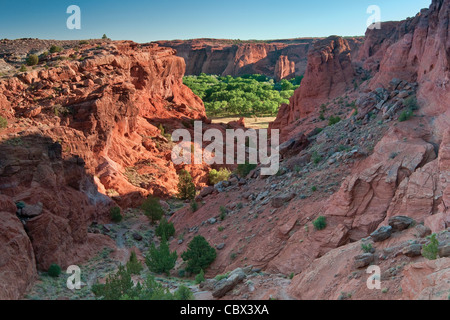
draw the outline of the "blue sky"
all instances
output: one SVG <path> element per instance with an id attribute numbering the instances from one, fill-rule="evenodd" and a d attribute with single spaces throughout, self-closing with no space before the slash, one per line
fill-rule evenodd
<path id="1" fill-rule="evenodd" d="M 331 1 L 291 0 L 278 1 L 274 0 L 230 0 L 226 1 L 208 0 L 141 1 L 133 0 L 120 1 L 112 0 L 74 0 L 68 1 L 64 0 L 54 1 L 47 0 L 27 1 L 0 1 L 0 38 L 13 39 L 27 37 L 50 39 L 81 39 L 98 38 L 105 34 L 114 40 L 128 39 L 141 42 L 160 40 L 189 39 L 203 37 L 237 39 L 272 39 L 306 37 L 320 37 L 332 35 L 351 36 L 365 34 L 366 22 L 370 15 L 366 12 L 369 5 L 378 5 L 381 10 L 381 21 L 400 20 L 415 15 L 420 9 L 429 7 L 431 0 L 335 0 Z M 81 30 L 68 30 L 65 22 L 69 16 L 66 12 L 68 5 L 78 5 L 81 10 Z"/>

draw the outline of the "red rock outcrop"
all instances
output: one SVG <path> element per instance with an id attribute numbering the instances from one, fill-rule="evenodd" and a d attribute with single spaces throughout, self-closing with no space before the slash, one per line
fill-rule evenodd
<path id="1" fill-rule="evenodd" d="M 271 129 L 280 129 L 281 140 L 285 141 L 293 134 L 297 132 L 293 123 L 301 118 L 304 118 L 313 112 L 319 110 L 320 105 L 339 96 L 351 88 L 355 72 L 352 65 L 351 56 L 351 50 L 346 39 L 334 36 L 327 39 L 316 42 L 308 54 L 308 63 L 305 75 L 299 88 L 295 91 L 294 96 L 290 99 L 290 103 L 281 105 L 277 118 L 270 126 Z"/>
<path id="2" fill-rule="evenodd" d="M 12 200 L 4 195 L 0 195 L 0 288 L 0 300 L 11 299 L 16 299 L 27 290 L 30 284 L 35 280 L 37 276 L 34 252 L 29 238 L 24 229 L 22 222 L 16 216 L 16 206 Z"/>
<path id="3" fill-rule="evenodd" d="M 1 299 L 19 298 L 36 275 L 36 269 L 46 271 L 53 262 L 64 268 L 69 265 L 82 263 L 106 247 L 114 248 L 116 243 L 106 236 L 88 233 L 88 226 L 93 222 L 109 221 L 109 208 L 113 205 L 112 197 L 123 206 L 137 206 L 148 193 L 164 197 L 175 193 L 178 180 L 177 170 L 171 161 L 171 149 L 167 134 L 176 129 L 189 126 L 192 120 L 207 120 L 203 104 L 182 82 L 185 66 L 183 59 L 174 55 L 174 49 L 160 48 L 154 44 L 141 46 L 131 42 L 107 42 L 97 46 L 88 44 L 76 49 L 70 47 L 58 54 L 49 55 L 46 60 L 50 68 L 39 68 L 0 81 L 1 115 L 8 119 L 8 128 L 1 129 L 0 156 L 0 193 L 7 196 L 5 209 L 2 200 L 1 215 L 4 239 L 0 265 Z M 194 172 L 197 180 L 204 176 L 208 168 Z M 15 209 L 14 201 L 25 203 L 25 208 Z M 13 284 L 10 279 L 22 279 Z M 15 216 L 17 209 L 20 220 Z"/>

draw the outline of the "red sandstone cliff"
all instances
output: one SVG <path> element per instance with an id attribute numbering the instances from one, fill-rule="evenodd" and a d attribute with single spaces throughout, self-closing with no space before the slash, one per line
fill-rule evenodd
<path id="1" fill-rule="evenodd" d="M 170 41 L 161 41 L 157 42 L 159 45 L 173 48 L 177 50 L 177 54 L 185 59 L 187 65 L 186 72 L 187 75 L 197 75 L 201 73 L 221 75 L 228 75 L 237 76 L 247 74 L 263 74 L 274 78 L 277 80 L 303 75 L 307 67 L 307 55 L 311 46 L 321 39 L 308 38 L 303 39 L 276 40 L 261 42 L 208 39 L 200 39 L 181 41 L 182 40 Z M 348 40 L 351 44 L 352 48 L 357 51 L 361 44 L 361 38 L 353 38 Z"/>
<path id="2" fill-rule="evenodd" d="M 155 44 L 141 46 L 131 42 L 107 42 L 100 45 L 85 44 L 81 48 L 67 47 L 62 53 L 50 55 L 45 58 L 50 68 L 41 67 L 0 80 L 0 114 L 8 120 L 8 128 L 1 129 L 0 156 L 1 230 L 0 298 L 18 298 L 36 276 L 36 270 L 46 270 L 53 262 L 65 267 L 73 263 L 77 264 L 97 253 L 105 246 L 114 247 L 114 242 L 108 237 L 88 233 L 87 228 L 92 222 L 107 221 L 109 209 L 113 204 L 111 197 L 123 206 L 138 206 L 142 198 L 149 194 L 164 196 L 176 193 L 177 170 L 170 159 L 170 143 L 158 128 L 162 124 L 166 132 L 189 125 L 192 120 L 206 120 L 203 102 L 181 83 L 185 67 L 183 59 L 174 55 L 174 49 L 160 48 Z M 24 203 L 26 208 L 15 207 L 18 202 Z M 197 168 L 196 174 L 205 174 Z"/>

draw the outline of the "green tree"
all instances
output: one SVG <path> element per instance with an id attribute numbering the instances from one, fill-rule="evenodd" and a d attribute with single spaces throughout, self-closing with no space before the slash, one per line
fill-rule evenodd
<path id="1" fill-rule="evenodd" d="M 149 219 L 152 224 L 156 223 L 155 222 L 160 220 L 164 214 L 164 210 L 162 208 L 159 199 L 155 197 L 149 196 L 144 202 L 141 206 L 141 208 L 144 212 L 144 213 Z"/>
<path id="2" fill-rule="evenodd" d="M 183 285 L 177 289 L 177 290 L 174 295 L 175 300 L 183 300 L 181 301 L 195 300 L 192 291 L 187 287 Z"/>
<path id="3" fill-rule="evenodd" d="M 438 255 L 438 252 L 439 242 L 436 234 L 432 234 L 430 239 L 430 243 L 429 244 L 424 246 L 422 250 L 422 256 L 429 260 L 436 260 Z"/>
<path id="4" fill-rule="evenodd" d="M 164 217 L 163 217 L 160 222 L 158 226 L 155 230 L 155 233 L 158 237 L 168 239 L 175 234 L 175 228 L 173 224 L 173 223 L 168 222 L 166 218 Z"/>
<path id="5" fill-rule="evenodd" d="M 127 263 L 126 267 L 130 274 L 139 275 L 143 269 L 143 268 L 142 264 L 138 261 L 136 253 L 133 251 L 132 250 L 129 261 Z"/>
<path id="6" fill-rule="evenodd" d="M 178 192 L 178 196 L 179 198 L 184 200 L 188 199 L 191 200 L 195 198 L 196 192 L 195 183 L 194 185 L 192 177 L 189 172 L 185 170 L 181 170 L 179 175 Z"/>
<path id="7" fill-rule="evenodd" d="M 202 236 L 196 236 L 188 245 L 188 251 L 183 252 L 181 256 L 183 260 L 187 262 L 186 271 L 196 274 L 205 269 L 215 260 L 216 256 L 216 250 L 210 246 L 206 239 Z"/>
<path id="8" fill-rule="evenodd" d="M 176 251 L 170 252 L 169 246 L 167 240 L 164 238 L 162 238 L 160 245 L 157 249 L 153 242 L 149 249 L 148 253 L 146 257 L 146 263 L 149 268 L 152 272 L 159 273 L 165 273 L 169 276 L 171 270 L 173 269 L 176 263 L 178 256 Z"/>
<path id="9" fill-rule="evenodd" d="M 196 284 L 199 284 L 205 281 L 204 272 L 202 269 L 199 274 L 195 277 L 195 280 Z"/>

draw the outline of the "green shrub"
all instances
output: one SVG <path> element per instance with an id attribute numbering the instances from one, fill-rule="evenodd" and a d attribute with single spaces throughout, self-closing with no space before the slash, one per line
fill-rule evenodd
<path id="1" fill-rule="evenodd" d="M 183 252 L 181 256 L 183 260 L 187 262 L 186 271 L 193 273 L 198 273 L 202 270 L 206 269 L 216 258 L 216 250 L 210 246 L 206 239 L 202 236 L 196 236 L 188 245 L 188 251 Z"/>
<path id="2" fill-rule="evenodd" d="M 204 272 L 202 269 L 199 274 L 195 277 L 195 280 L 196 284 L 199 284 L 205 281 Z"/>
<path id="3" fill-rule="evenodd" d="M 409 110 L 414 111 L 418 110 L 419 109 L 419 105 L 415 96 L 411 96 L 404 100 L 404 104 Z"/>
<path id="4" fill-rule="evenodd" d="M 8 123 L 7 119 L 1 116 L 0 117 L 0 128 L 7 128 L 8 124 Z"/>
<path id="5" fill-rule="evenodd" d="M 49 267 L 48 271 L 48 275 L 52 277 L 58 277 L 61 273 L 61 267 L 57 264 L 53 264 Z"/>
<path id="6" fill-rule="evenodd" d="M 214 185 L 222 181 L 224 181 L 228 180 L 231 173 L 228 169 L 224 168 L 222 168 L 218 171 L 214 169 L 212 169 L 209 173 L 209 183 L 212 185 Z"/>
<path id="7" fill-rule="evenodd" d="M 227 278 L 229 275 L 229 273 L 225 273 L 227 274 L 221 274 L 217 275 L 214 279 L 217 281 L 220 281 Z"/>
<path id="8" fill-rule="evenodd" d="M 413 114 L 413 111 L 409 110 L 403 110 L 398 119 L 399 122 L 403 122 L 408 120 L 412 118 Z"/>
<path id="9" fill-rule="evenodd" d="M 54 45 L 52 45 L 49 50 L 50 53 L 58 53 L 62 51 L 63 49 L 62 47 Z"/>
<path id="10" fill-rule="evenodd" d="M 289 279 L 293 279 L 295 275 L 296 274 L 292 273 L 289 275 Z"/>
<path id="11" fill-rule="evenodd" d="M 258 166 L 255 164 L 251 164 L 247 162 L 244 164 L 239 164 L 237 170 L 238 175 L 244 178 L 253 170 Z"/>
<path id="12" fill-rule="evenodd" d="M 106 300 L 173 300 L 175 297 L 170 291 L 157 282 L 153 276 L 149 275 L 145 281 L 135 286 L 131 278 L 130 272 L 123 266 L 119 266 L 119 270 L 114 274 L 110 274 L 106 280 L 106 284 L 101 284 L 97 283 L 93 285 L 91 289 L 97 299 Z"/>
<path id="13" fill-rule="evenodd" d="M 318 190 L 316 186 L 313 186 L 311 189 L 312 192 L 316 192 Z"/>
<path id="14" fill-rule="evenodd" d="M 169 239 L 170 237 L 175 235 L 175 228 L 173 224 L 173 223 L 166 221 L 168 220 L 164 217 L 163 217 L 160 222 L 158 226 L 155 230 L 155 234 L 159 237 L 162 238 Z"/>
<path id="15" fill-rule="evenodd" d="M 167 241 L 164 237 L 161 241 L 160 245 L 157 249 L 154 243 L 152 243 L 149 249 L 148 253 L 146 257 L 146 263 L 150 270 L 151 271 L 157 273 L 164 273 L 169 275 L 171 270 L 173 269 L 176 263 L 178 256 L 176 251 L 170 252 L 169 246 Z"/>
<path id="16" fill-rule="evenodd" d="M 362 243 L 361 246 L 361 248 L 364 253 L 368 253 L 372 252 L 373 248 L 372 244 L 368 243 L 370 244 L 366 244 Z"/>
<path id="17" fill-rule="evenodd" d="M 438 251 L 439 241 L 437 240 L 437 236 L 436 234 L 432 234 L 430 238 L 430 243 L 427 245 L 423 246 L 422 252 L 422 256 L 429 260 L 436 260 L 438 255 Z"/>
<path id="18" fill-rule="evenodd" d="M 152 224 L 156 223 L 155 222 L 160 220 L 164 214 L 164 210 L 162 208 L 158 198 L 153 197 L 149 196 L 144 202 L 141 206 L 141 208 Z"/>
<path id="19" fill-rule="evenodd" d="M 315 151 L 312 155 L 311 159 L 314 164 L 319 164 L 321 162 L 322 158 L 322 156 L 317 153 L 319 152 Z"/>
<path id="20" fill-rule="evenodd" d="M 189 288 L 183 285 L 177 289 L 177 290 L 174 295 L 175 300 L 187 301 L 190 300 L 195 300 L 193 294 Z"/>
<path id="21" fill-rule="evenodd" d="M 39 57 L 36 55 L 32 54 L 27 57 L 26 62 L 28 66 L 34 66 L 38 64 L 39 62 Z"/>
<path id="22" fill-rule="evenodd" d="M 313 226 L 314 226 L 316 230 L 321 230 L 325 229 L 327 225 L 326 220 L 327 219 L 323 216 L 319 216 L 314 222 L 313 220 Z"/>
<path id="23" fill-rule="evenodd" d="M 189 172 L 185 170 L 181 170 L 179 175 L 178 192 L 178 197 L 183 200 L 189 199 L 190 200 L 194 199 L 196 194 L 196 190 L 195 185 L 191 176 Z"/>
<path id="24" fill-rule="evenodd" d="M 138 261 L 136 254 L 134 251 L 132 251 L 130 257 L 129 261 L 127 263 L 126 267 L 130 274 L 139 275 L 143 269 L 143 268 L 142 264 Z"/>
<path id="25" fill-rule="evenodd" d="M 198 205 L 196 201 L 194 200 L 192 200 L 190 204 L 190 207 L 192 212 L 196 212 L 198 209 Z"/>
<path id="26" fill-rule="evenodd" d="M 110 209 L 110 217 L 112 221 L 116 223 L 120 223 L 121 222 L 123 218 L 121 214 L 121 209 L 118 207 L 114 207 Z"/>
<path id="27" fill-rule="evenodd" d="M 186 271 L 184 269 L 180 269 L 179 271 L 178 269 L 178 275 L 180 278 L 184 278 L 186 274 Z"/>
<path id="28" fill-rule="evenodd" d="M 19 72 L 27 72 L 27 69 L 25 65 L 22 65 L 19 70 Z"/>
<path id="29" fill-rule="evenodd" d="M 220 209 L 220 219 L 221 221 L 225 220 L 226 216 L 228 212 L 228 210 L 223 206 L 221 206 Z"/>
<path id="30" fill-rule="evenodd" d="M 341 120 L 342 119 L 338 116 L 334 117 L 335 116 L 331 116 L 329 119 L 329 126 L 332 126 L 340 122 Z"/>

